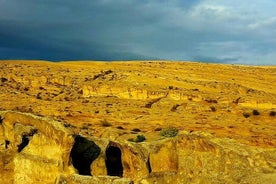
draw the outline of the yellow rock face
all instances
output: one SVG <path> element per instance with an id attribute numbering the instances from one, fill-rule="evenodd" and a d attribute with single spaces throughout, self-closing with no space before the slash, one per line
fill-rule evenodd
<path id="1" fill-rule="evenodd" d="M 30 115 L 12 112 L 4 112 L 1 116 L 3 119 L 1 124 L 2 132 L 1 142 L 3 142 L 1 149 L 1 155 L 9 155 L 10 159 L 6 159 L 3 156 L 2 165 L 3 163 L 2 172 L 9 172 L 13 173 L 13 177 L 7 178 L 2 178 L 4 183 L 54 183 L 58 178 L 61 173 L 70 172 L 69 159 L 70 152 L 73 145 L 73 138 L 69 130 L 65 129 L 60 123 Z M 6 171 L 5 166 L 8 165 L 12 166 L 10 171 Z"/>
<path id="2" fill-rule="evenodd" d="M 150 155 L 149 158 L 150 162 L 151 170 L 153 173 L 164 172 L 177 172 L 178 170 L 178 158 L 176 145 L 175 141 L 174 141 L 168 140 L 170 141 L 162 142 L 158 143 L 160 144 L 154 145 L 154 149 Z"/>
<path id="3" fill-rule="evenodd" d="M 38 61 L 0 61 L 0 68 L 0 183 L 133 183 L 203 183 L 276 183 L 276 129 L 275 125 L 276 97 L 276 66 L 265 67 L 210 64 L 186 62 L 76 62 L 53 63 Z M 164 137 L 163 130 L 169 127 L 175 128 L 179 133 L 175 136 Z"/>

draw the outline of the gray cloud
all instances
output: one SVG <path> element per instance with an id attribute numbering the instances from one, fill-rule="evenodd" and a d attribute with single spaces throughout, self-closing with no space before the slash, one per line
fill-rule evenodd
<path id="1" fill-rule="evenodd" d="M 76 1 L 69 0 L 65 3 L 55 0 L 42 1 L 38 0 L 0 0 L 0 59 L 35 59 L 58 60 L 124 60 L 147 59 L 188 60 L 228 63 L 257 64 L 276 64 L 276 28 L 276 2 L 272 0 L 258 1 L 247 0 L 241 1 L 235 0 L 231 1 L 221 0 L 202 0 L 188 1 L 174 0 L 170 1 L 158 0 L 149 1 L 143 0 L 122 0 L 114 1 L 110 0 Z"/>

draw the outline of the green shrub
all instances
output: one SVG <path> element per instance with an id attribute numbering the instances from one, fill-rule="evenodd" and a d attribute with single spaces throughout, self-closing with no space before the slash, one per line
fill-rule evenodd
<path id="1" fill-rule="evenodd" d="M 128 141 L 135 142 L 136 142 L 136 143 L 145 141 L 146 139 L 144 135 L 137 135 L 136 139 L 130 138 L 132 139 L 128 139 Z"/>
<path id="2" fill-rule="evenodd" d="M 135 143 L 136 142 L 142 142 L 146 140 L 145 136 L 143 135 L 137 135 Z"/>
<path id="3" fill-rule="evenodd" d="M 168 137 L 175 137 L 178 133 L 178 129 L 173 127 L 167 127 L 169 128 L 162 129 L 160 133 L 161 136 Z"/>

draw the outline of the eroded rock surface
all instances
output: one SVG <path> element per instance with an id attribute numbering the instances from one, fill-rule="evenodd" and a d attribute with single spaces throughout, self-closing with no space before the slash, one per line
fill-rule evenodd
<path id="1" fill-rule="evenodd" d="M 64 123 L 27 114 L 7 111 L 1 113 L 1 155 L 1 183 L 134 183 L 236 183 L 272 183 L 276 182 L 276 148 L 265 149 L 261 148 L 256 149 L 252 147 L 241 144 L 236 141 L 224 138 L 216 138 L 209 134 L 198 132 L 191 132 L 181 131 L 178 136 L 171 138 L 163 138 L 157 141 L 140 143 L 115 141 L 103 138 L 83 137 L 79 135 L 73 135 L 70 129 L 64 127 Z"/>
<path id="2" fill-rule="evenodd" d="M 68 172 L 69 174 L 71 170 L 69 165 L 70 161 L 70 152 L 74 142 L 71 134 L 69 130 L 65 129 L 61 123 L 32 115 L 30 114 L 25 114 L 14 112 L 1 112 L 2 123 L 1 124 L 1 148 L 0 152 L 2 157 L 1 167 L 2 183 L 37 183 L 41 182 L 46 183 L 54 183 L 61 173 Z"/>

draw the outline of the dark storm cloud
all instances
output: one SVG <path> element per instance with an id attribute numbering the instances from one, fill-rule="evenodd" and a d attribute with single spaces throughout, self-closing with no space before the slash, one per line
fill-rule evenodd
<path id="1" fill-rule="evenodd" d="M 0 59 L 35 59 L 58 60 L 124 60 L 147 59 L 190 60 L 230 63 L 257 64 L 276 64 L 276 37 L 276 17 L 275 13 L 276 4 L 273 0 L 257 1 L 252 1 L 201 0 L 191 1 L 173 0 L 169 1 L 161 0 L 120 0 L 114 1 L 110 0 L 76 1 L 68 0 L 64 2 L 53 0 L 0 0 Z"/>

